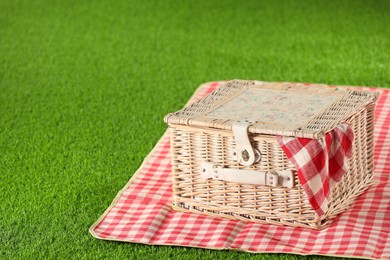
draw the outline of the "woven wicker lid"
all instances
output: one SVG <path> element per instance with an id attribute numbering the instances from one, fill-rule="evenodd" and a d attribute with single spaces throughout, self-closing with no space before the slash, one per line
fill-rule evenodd
<path id="1" fill-rule="evenodd" d="M 307 86 L 297 83 L 264 82 L 256 81 L 234 80 L 226 83 L 204 98 L 174 113 L 169 114 L 163 119 L 166 123 L 192 126 L 206 128 L 213 128 L 231 130 L 233 123 L 240 120 L 247 120 L 252 123 L 248 130 L 251 133 L 313 138 L 318 139 L 354 114 L 365 108 L 368 104 L 376 101 L 379 96 L 379 92 L 349 90 L 345 88 L 337 88 L 319 84 Z"/>

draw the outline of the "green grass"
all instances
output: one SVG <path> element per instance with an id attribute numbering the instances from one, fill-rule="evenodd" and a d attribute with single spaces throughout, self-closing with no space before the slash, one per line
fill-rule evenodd
<path id="1" fill-rule="evenodd" d="M 109 258 L 119 259 L 148 258 L 163 259 L 167 258 L 244 259 L 251 256 L 255 259 L 293 259 L 302 257 L 293 255 L 253 254 L 228 251 L 219 251 L 163 246 L 154 246 L 102 241 L 92 238 L 87 229 L 104 211 L 135 171 L 166 129 L 162 119 L 164 115 L 182 107 L 199 84 L 209 81 L 238 78 L 271 81 L 291 81 L 390 87 L 390 1 L 241 1 L 143 1 L 7 0 L 0 1 L 0 258 L 32 259 L 39 258 L 82 259 Z"/>

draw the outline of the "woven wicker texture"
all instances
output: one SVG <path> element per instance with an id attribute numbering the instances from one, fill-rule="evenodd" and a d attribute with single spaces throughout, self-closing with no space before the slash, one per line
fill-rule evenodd
<path id="1" fill-rule="evenodd" d="M 352 91 L 339 88 L 334 88 L 324 85 L 312 85 L 309 87 L 296 83 L 283 83 L 252 81 L 235 80 L 229 82 L 206 97 L 191 105 L 175 113 L 168 114 L 164 119 L 166 123 L 212 128 L 216 128 L 224 130 L 231 130 L 233 121 L 223 116 L 216 116 L 213 112 L 225 104 L 249 90 L 276 90 L 282 93 L 288 92 L 292 94 L 301 94 L 303 97 L 308 94 L 315 96 L 327 98 L 327 96 L 336 97 L 337 100 L 314 116 L 298 126 L 294 123 L 276 124 L 270 121 L 264 122 L 260 120 L 255 122 L 248 130 L 253 133 L 313 138 L 318 139 L 336 126 L 350 117 L 359 110 L 364 108 L 367 104 L 377 99 L 379 93 L 363 91 Z M 278 102 L 273 105 L 278 108 Z M 261 102 L 258 107 L 261 109 Z M 294 110 L 290 112 L 294 115 Z"/>
<path id="2" fill-rule="evenodd" d="M 168 115 L 165 120 L 170 124 L 173 186 L 173 205 L 176 210 L 196 212 L 209 215 L 249 221 L 305 227 L 319 229 L 328 225 L 332 219 L 351 205 L 357 197 L 373 183 L 373 148 L 374 110 L 377 93 L 341 90 L 320 85 L 308 87 L 299 84 L 279 83 L 267 83 L 251 81 L 231 81 L 205 98 L 176 113 Z M 294 167 L 283 152 L 273 135 L 284 133 L 288 135 L 317 138 L 344 120 L 352 126 L 355 136 L 352 155 L 349 161 L 349 170 L 334 188 L 329 204 L 329 209 L 325 215 L 320 217 L 315 214 L 296 176 L 294 188 L 275 187 L 233 183 L 217 180 L 205 180 L 200 177 L 201 161 L 207 161 L 237 169 L 249 169 L 267 172 L 271 171 L 290 170 L 295 171 Z M 254 88 L 269 88 L 273 90 L 313 93 L 320 95 L 329 95 L 336 96 L 338 100 L 315 116 L 299 129 L 277 128 L 259 123 L 249 128 L 252 144 L 262 155 L 261 161 L 248 167 L 240 165 L 232 156 L 235 145 L 233 134 L 230 130 L 231 122 L 225 119 L 221 120 L 205 116 L 216 108 L 221 106 L 249 87 Z"/>

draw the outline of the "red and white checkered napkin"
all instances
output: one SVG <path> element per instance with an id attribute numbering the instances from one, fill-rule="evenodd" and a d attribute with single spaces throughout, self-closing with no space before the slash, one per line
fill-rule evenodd
<path id="1" fill-rule="evenodd" d="M 340 181 L 341 178 L 348 169 L 347 160 L 350 156 L 352 152 L 352 143 L 354 138 L 354 134 L 351 127 L 347 124 L 341 124 L 333 130 L 329 132 L 322 138 L 318 140 L 314 139 L 277 136 L 277 140 L 283 150 L 287 156 L 294 165 L 297 170 L 298 177 L 301 184 L 308 197 L 310 204 L 319 216 L 324 215 L 328 208 L 328 200 L 331 194 L 332 188 L 336 182 Z"/>
<path id="2" fill-rule="evenodd" d="M 210 217 L 191 213 L 175 212 L 171 206 L 171 170 L 169 150 L 169 135 L 166 133 L 146 159 L 133 177 L 119 193 L 108 209 L 90 229 L 93 236 L 100 239 L 159 245 L 173 245 L 219 249 L 231 249 L 257 253 L 266 252 L 331 255 L 353 257 L 390 259 L 390 91 L 381 89 L 382 94 L 378 102 L 376 112 L 375 139 L 375 159 L 376 163 L 375 176 L 376 184 L 361 196 L 357 200 L 352 207 L 334 220 L 328 228 L 318 231 L 308 229 L 262 224 Z M 203 85 L 197 92 L 192 100 L 202 97 L 222 84 L 217 82 Z"/>

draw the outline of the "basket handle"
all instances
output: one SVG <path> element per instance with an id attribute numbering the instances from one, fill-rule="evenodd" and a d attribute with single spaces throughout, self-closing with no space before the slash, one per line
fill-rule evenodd
<path id="1" fill-rule="evenodd" d="M 283 186 L 281 187 L 292 188 L 294 185 L 294 176 L 293 171 L 289 170 L 278 171 L 268 172 L 263 172 L 255 170 L 236 169 L 224 168 L 220 165 L 215 164 L 208 162 L 201 162 L 201 177 L 204 179 L 210 179 L 226 181 L 245 184 L 260 185 L 266 185 L 274 187 Z"/>

